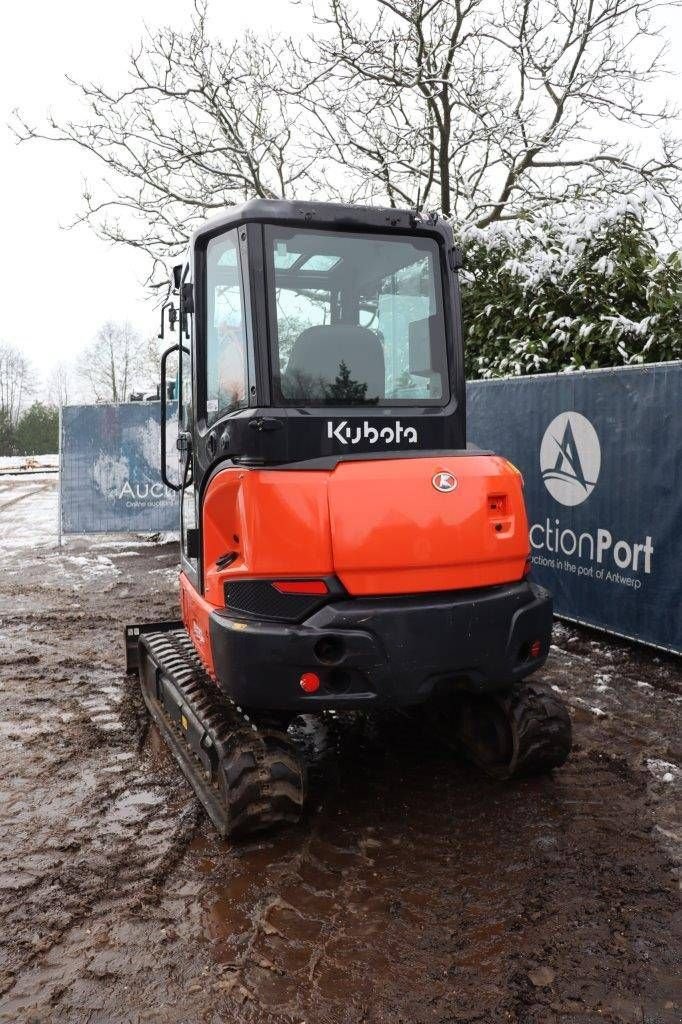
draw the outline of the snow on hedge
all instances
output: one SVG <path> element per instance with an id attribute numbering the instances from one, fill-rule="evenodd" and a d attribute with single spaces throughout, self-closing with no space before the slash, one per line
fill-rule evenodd
<path id="1" fill-rule="evenodd" d="M 606 210 L 587 205 L 581 212 L 558 219 L 497 224 L 485 230 L 468 227 L 459 234 L 465 260 L 462 278 L 468 376 L 483 377 L 566 371 L 682 358 L 682 263 L 679 252 L 663 252 L 655 236 L 646 226 L 642 209 L 634 201 L 624 200 Z"/>

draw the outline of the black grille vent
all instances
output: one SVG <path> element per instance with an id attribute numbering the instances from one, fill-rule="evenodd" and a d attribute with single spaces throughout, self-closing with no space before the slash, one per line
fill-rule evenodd
<path id="1" fill-rule="evenodd" d="M 330 599 L 331 594 L 285 594 L 280 592 L 267 580 L 226 581 L 224 589 L 226 606 L 231 610 L 260 617 L 290 621 L 301 621 Z"/>

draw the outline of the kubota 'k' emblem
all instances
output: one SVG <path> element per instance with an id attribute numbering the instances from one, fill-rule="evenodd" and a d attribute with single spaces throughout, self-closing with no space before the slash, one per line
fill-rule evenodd
<path id="1" fill-rule="evenodd" d="M 448 472 L 439 472 L 434 475 L 432 479 L 432 484 L 434 488 L 440 492 L 445 493 L 453 491 L 457 486 L 457 480 L 455 476 Z"/>

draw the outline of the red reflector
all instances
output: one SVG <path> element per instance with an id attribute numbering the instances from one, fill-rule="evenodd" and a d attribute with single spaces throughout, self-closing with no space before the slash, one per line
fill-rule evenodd
<path id="1" fill-rule="evenodd" d="M 283 594 L 328 594 L 328 589 L 326 583 L 322 580 L 280 580 L 272 583 L 273 587 L 279 592 Z"/>
<path id="2" fill-rule="evenodd" d="M 536 658 L 540 656 L 541 652 L 541 640 L 536 640 L 531 643 L 530 650 L 530 654 L 532 658 Z"/>
<path id="3" fill-rule="evenodd" d="M 301 675 L 299 683 L 302 690 L 307 693 L 314 693 L 320 688 L 320 678 L 315 672 L 306 672 Z"/>

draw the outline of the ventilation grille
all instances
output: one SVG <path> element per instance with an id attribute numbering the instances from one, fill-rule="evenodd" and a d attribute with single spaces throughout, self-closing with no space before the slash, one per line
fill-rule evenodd
<path id="1" fill-rule="evenodd" d="M 224 584 L 225 602 L 228 609 L 259 617 L 289 621 L 301 621 L 330 599 L 330 594 L 284 594 L 275 589 L 271 582 L 266 580 L 229 581 Z"/>

